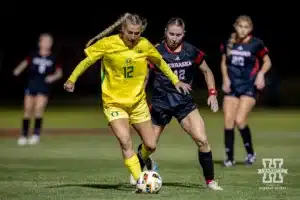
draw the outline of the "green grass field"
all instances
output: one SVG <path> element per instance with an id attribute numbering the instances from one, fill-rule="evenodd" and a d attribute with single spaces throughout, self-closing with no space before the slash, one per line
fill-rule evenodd
<path id="1" fill-rule="evenodd" d="M 236 160 L 240 162 L 233 168 L 224 168 L 219 165 L 224 159 L 222 111 L 215 115 L 206 110 L 200 112 L 204 118 L 208 135 L 214 154 L 216 178 L 223 187 L 225 191 L 217 192 L 206 189 L 202 176 L 202 172 L 198 164 L 196 146 L 175 121 L 170 124 L 162 136 L 157 150 L 153 157 L 159 163 L 159 172 L 163 179 L 163 186 L 160 193 L 151 195 L 143 194 L 132 194 L 133 187 L 129 185 L 129 173 L 124 165 L 117 141 L 106 129 L 106 122 L 102 114 L 101 110 L 93 108 L 48 108 L 45 119 L 45 128 L 41 143 L 35 146 L 18 147 L 16 143 L 16 132 L 19 128 L 23 110 L 0 109 L 0 136 L 9 135 L 14 137 L 0 137 L 0 199 L 44 200 L 49 199 L 61 199 L 65 200 L 74 199 L 92 200 L 107 199 L 158 199 L 171 200 L 175 199 L 244 200 L 300 199 L 300 159 L 299 155 L 300 149 L 299 143 L 300 137 L 300 110 L 256 110 L 251 114 L 249 122 L 252 127 L 255 149 L 258 155 L 258 159 L 255 165 L 251 167 L 246 167 L 241 163 L 244 159 L 245 153 L 239 134 L 236 130 Z M 267 185 L 262 183 L 262 175 L 258 174 L 258 169 L 262 168 L 262 158 L 284 158 L 283 168 L 288 169 L 288 174 L 284 176 L 284 183 L 279 185 Z M 285 187 L 285 189 L 262 190 L 266 186 L 276 186 Z M 139 138 L 134 134 L 135 147 L 139 144 Z M 76 130 L 77 134 L 70 134 L 70 129 Z"/>

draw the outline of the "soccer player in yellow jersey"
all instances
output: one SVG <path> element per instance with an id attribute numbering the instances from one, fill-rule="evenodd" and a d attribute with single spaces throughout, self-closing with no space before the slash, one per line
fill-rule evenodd
<path id="1" fill-rule="evenodd" d="M 100 59 L 102 63 L 101 77 L 102 81 L 102 96 L 104 113 L 109 123 L 110 128 L 117 138 L 120 144 L 125 164 L 137 181 L 141 173 L 140 161 L 133 148 L 130 132 L 130 123 L 140 136 L 143 142 L 142 149 L 142 156 L 145 160 L 156 148 L 156 141 L 154 137 L 151 118 L 146 100 L 144 84 L 148 73 L 147 62 L 148 60 L 156 64 L 160 69 L 171 81 L 179 92 L 188 93 L 191 89 L 190 85 L 179 81 L 177 77 L 168 66 L 160 54 L 156 49 L 147 39 L 140 36 L 144 29 L 146 24 L 138 15 L 126 14 L 115 23 L 115 24 L 108 28 L 97 37 L 98 41 L 84 50 L 87 56 L 84 60 L 80 62 L 64 85 L 65 89 L 70 92 L 74 92 L 75 83 L 78 78 L 87 68 Z M 121 25 L 121 33 L 107 37 L 103 37 L 111 32 L 115 27 Z"/>

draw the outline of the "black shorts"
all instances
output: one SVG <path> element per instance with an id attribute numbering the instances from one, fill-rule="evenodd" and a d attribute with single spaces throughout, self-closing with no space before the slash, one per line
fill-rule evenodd
<path id="1" fill-rule="evenodd" d="M 33 88 L 29 87 L 27 88 L 26 88 L 24 92 L 25 92 L 25 95 L 35 96 L 37 95 L 41 95 L 48 96 L 49 94 L 49 90 L 46 88 Z"/>
<path id="2" fill-rule="evenodd" d="M 179 104 L 178 106 L 172 107 L 168 107 L 168 108 L 161 106 L 158 105 L 160 104 L 152 104 L 151 106 L 150 113 L 151 111 L 152 122 L 154 125 L 163 126 L 167 125 L 171 121 L 172 117 L 175 117 L 179 123 L 190 113 L 197 108 L 196 104 L 194 103 L 195 102 L 189 101 L 185 104 Z"/>
<path id="3" fill-rule="evenodd" d="M 255 99 L 257 98 L 257 92 L 258 94 L 256 86 L 252 84 L 244 84 L 246 85 L 232 86 L 231 88 L 231 92 L 227 93 L 225 93 L 225 96 L 233 96 L 239 98 L 241 96 L 246 96 L 251 97 Z"/>

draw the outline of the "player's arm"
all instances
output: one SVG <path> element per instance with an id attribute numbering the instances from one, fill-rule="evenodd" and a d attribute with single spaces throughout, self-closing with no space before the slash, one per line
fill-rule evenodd
<path id="1" fill-rule="evenodd" d="M 145 77 L 144 86 L 145 91 L 148 83 L 149 77 L 149 70 L 148 68 L 146 79 Z"/>
<path id="2" fill-rule="evenodd" d="M 148 67 L 147 71 L 147 75 L 145 79 L 144 86 L 145 91 L 146 90 L 149 79 L 149 78 L 151 71 Z M 149 66 L 149 63 L 148 64 Z"/>
<path id="3" fill-rule="evenodd" d="M 60 64 L 59 63 L 56 67 L 56 69 L 53 75 L 54 79 L 54 81 L 56 81 L 62 78 L 63 74 L 63 72 L 62 68 Z"/>
<path id="4" fill-rule="evenodd" d="M 227 66 L 226 62 L 227 58 L 226 54 L 227 52 L 224 45 L 222 44 L 221 43 L 220 50 L 222 55 L 221 60 L 221 70 L 223 81 L 223 83 L 229 80 L 229 78 L 227 70 Z"/>
<path id="5" fill-rule="evenodd" d="M 27 67 L 28 66 L 30 61 L 30 57 L 28 57 L 21 62 L 19 64 L 13 71 L 13 75 L 15 76 L 19 76 Z"/>
<path id="6" fill-rule="evenodd" d="M 149 86 L 149 84 L 153 83 L 151 82 L 154 75 L 154 70 L 153 72 L 154 65 L 150 62 L 148 62 L 148 71 L 147 76 L 145 80 L 144 87 L 145 91 L 146 89 L 146 92 Z"/>
<path id="7" fill-rule="evenodd" d="M 80 76 L 92 65 L 98 60 L 92 60 L 88 57 L 87 57 L 83 60 L 77 65 L 68 79 L 68 81 L 72 81 L 70 82 L 75 83 L 79 77 Z"/>
<path id="8" fill-rule="evenodd" d="M 227 93 L 229 93 L 231 90 L 231 82 L 228 74 L 227 57 L 227 50 L 223 44 L 222 43 L 220 48 L 221 54 L 221 67 L 222 81 L 223 79 L 222 84 L 223 82 L 222 86 L 222 90 Z"/>
<path id="9" fill-rule="evenodd" d="M 209 95 L 216 95 L 215 82 L 215 81 L 213 73 L 209 67 L 207 63 L 204 58 L 205 58 L 205 53 L 201 51 L 197 50 L 198 54 L 195 60 L 195 62 L 198 66 L 199 64 L 199 68 L 202 72 L 205 78 L 206 83 L 209 91 Z"/>
<path id="10" fill-rule="evenodd" d="M 106 45 L 104 39 L 100 40 L 94 44 L 88 47 L 84 50 L 87 57 L 83 60 L 77 65 L 72 73 L 68 79 L 70 82 L 74 83 L 77 81 L 78 77 L 82 75 L 87 69 L 103 56 L 106 51 Z"/>
<path id="11" fill-rule="evenodd" d="M 224 83 L 224 80 L 229 79 L 228 73 L 227 71 L 226 56 L 227 55 L 223 54 L 221 60 L 221 70 L 223 81 Z"/>
<path id="12" fill-rule="evenodd" d="M 60 64 L 57 64 L 56 67 L 55 72 L 52 74 L 47 76 L 46 78 L 46 82 L 51 83 L 56 81 L 62 78 L 63 74 L 63 72 L 62 68 Z"/>
<path id="13" fill-rule="evenodd" d="M 173 72 L 168 65 L 163 59 L 161 55 L 153 45 L 149 43 L 148 58 L 150 62 L 151 62 L 157 66 L 168 79 L 175 85 L 179 82 L 179 80 L 178 78 Z"/>
<path id="14" fill-rule="evenodd" d="M 257 56 L 261 59 L 263 63 L 261 68 L 257 75 L 255 82 L 256 87 L 260 90 L 264 88 L 265 86 L 265 75 L 271 68 L 271 60 L 269 56 L 268 55 L 268 50 L 264 45 L 262 41 L 260 43 L 259 49 L 260 49 L 257 54 L 258 54 Z"/>
<path id="15" fill-rule="evenodd" d="M 199 67 L 202 72 L 204 75 L 206 83 L 210 93 L 214 93 L 216 92 L 215 85 L 215 81 L 213 73 L 207 64 L 205 60 L 203 60 L 201 65 Z"/>
<path id="16" fill-rule="evenodd" d="M 270 70 L 272 65 L 271 60 L 268 54 L 269 52 L 267 48 L 262 44 L 261 43 L 262 47 L 261 49 L 258 53 L 258 57 L 260 57 L 261 58 L 263 63 L 261 68 L 259 72 L 260 74 L 264 75 Z"/>
<path id="17" fill-rule="evenodd" d="M 176 76 L 162 57 L 162 56 L 153 45 L 149 42 L 148 43 L 148 58 L 150 62 L 151 62 L 159 68 L 162 72 L 174 85 L 176 89 L 179 93 L 189 94 L 191 90 L 192 90 L 190 85 L 186 83 L 179 81 L 178 77 Z"/>
<path id="18" fill-rule="evenodd" d="M 258 72 L 261 73 L 266 74 L 271 68 L 272 65 L 271 60 L 269 56 L 270 55 L 265 55 L 262 60 L 263 60 L 263 64 L 260 71 Z"/>
<path id="19" fill-rule="evenodd" d="M 219 108 L 218 103 L 216 96 L 217 96 L 217 92 L 215 88 L 215 81 L 213 73 L 209 67 L 207 63 L 204 59 L 205 54 L 201 51 L 200 50 L 196 59 L 195 63 L 198 64 L 200 69 L 204 75 L 205 79 L 208 89 L 209 96 L 207 100 L 207 104 L 210 105 L 211 109 L 213 112 L 217 112 Z"/>
<path id="20" fill-rule="evenodd" d="M 153 70 L 154 66 L 151 62 L 148 61 L 148 66 L 149 66 L 147 75 L 145 79 L 144 87 L 145 91 L 149 82 L 149 79 L 152 73 L 152 68 Z M 156 47 L 160 45 L 159 43 L 156 43 L 155 46 Z"/>

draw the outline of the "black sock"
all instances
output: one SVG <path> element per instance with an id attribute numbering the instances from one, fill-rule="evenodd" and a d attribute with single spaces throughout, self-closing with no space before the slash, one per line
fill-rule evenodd
<path id="1" fill-rule="evenodd" d="M 253 155 L 254 153 L 252 141 L 250 128 L 249 127 L 247 124 L 243 129 L 239 129 L 241 136 L 243 140 L 244 145 L 247 152 L 249 154 Z"/>
<path id="2" fill-rule="evenodd" d="M 41 129 L 43 120 L 42 118 L 37 118 L 35 119 L 34 134 L 38 136 L 40 135 L 40 133 Z"/>
<path id="3" fill-rule="evenodd" d="M 22 136 L 27 137 L 28 135 L 29 128 L 30 124 L 30 120 L 26 118 L 23 118 L 22 127 Z"/>
<path id="4" fill-rule="evenodd" d="M 202 152 L 198 151 L 198 156 L 199 162 L 202 168 L 204 177 L 205 177 L 206 183 L 208 183 L 213 180 L 214 180 L 214 166 L 212 156 L 212 152 Z"/>
<path id="5" fill-rule="evenodd" d="M 225 150 L 227 155 L 227 159 L 231 161 L 235 160 L 234 159 L 234 129 L 226 129 L 224 130 L 225 138 Z"/>
<path id="6" fill-rule="evenodd" d="M 146 164 L 141 155 L 141 151 L 140 153 L 142 146 L 142 145 L 141 143 L 138 147 L 137 153 L 138 152 L 137 154 L 139 161 L 142 171 L 143 171 L 143 167 L 144 168 Z"/>

